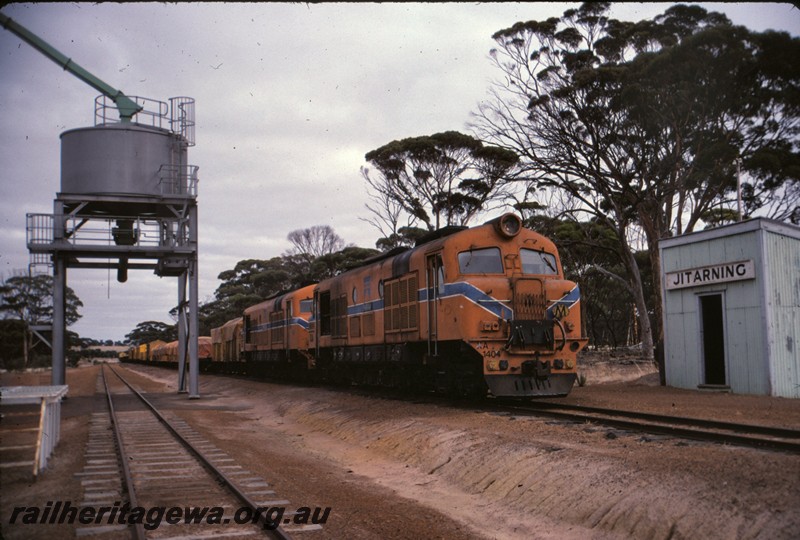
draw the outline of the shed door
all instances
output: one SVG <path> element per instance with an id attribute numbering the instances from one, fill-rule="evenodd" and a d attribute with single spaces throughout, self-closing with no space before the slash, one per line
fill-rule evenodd
<path id="1" fill-rule="evenodd" d="M 704 383 L 711 385 L 726 385 L 724 339 L 724 324 L 723 295 L 720 293 L 700 296 L 701 326 L 701 337 L 704 365 Z"/>

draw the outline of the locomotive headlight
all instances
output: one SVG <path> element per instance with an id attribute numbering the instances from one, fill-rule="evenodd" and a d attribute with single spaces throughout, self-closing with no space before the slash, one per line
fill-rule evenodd
<path id="1" fill-rule="evenodd" d="M 486 366 L 487 371 L 506 371 L 509 366 L 507 360 L 500 360 L 492 359 L 487 361 Z"/>
<path id="2" fill-rule="evenodd" d="M 504 214 L 497 223 L 499 232 L 504 236 L 508 238 L 512 238 L 519 234 L 522 227 L 521 219 L 516 214 Z"/>

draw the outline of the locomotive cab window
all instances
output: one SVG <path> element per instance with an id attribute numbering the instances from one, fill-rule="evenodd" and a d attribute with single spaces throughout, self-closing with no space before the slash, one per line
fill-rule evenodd
<path id="1" fill-rule="evenodd" d="M 503 266 L 500 249 L 496 247 L 487 248 L 465 251 L 458 254 L 459 269 L 461 274 L 503 274 Z"/>
<path id="2" fill-rule="evenodd" d="M 549 253 L 526 249 L 520 249 L 522 264 L 522 274 L 550 275 L 554 275 L 558 274 L 555 256 Z"/>

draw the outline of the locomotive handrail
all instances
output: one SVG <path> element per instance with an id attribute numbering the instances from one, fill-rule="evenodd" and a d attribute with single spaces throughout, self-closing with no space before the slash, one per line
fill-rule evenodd
<path id="1" fill-rule="evenodd" d="M 562 342 L 561 346 L 556 350 L 561 351 L 562 351 L 566 345 L 566 332 L 564 327 L 559 319 L 554 318 L 553 320 L 559 327 L 562 333 Z"/>

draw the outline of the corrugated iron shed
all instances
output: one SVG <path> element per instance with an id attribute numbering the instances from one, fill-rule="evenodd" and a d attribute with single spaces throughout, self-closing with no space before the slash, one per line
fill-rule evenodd
<path id="1" fill-rule="evenodd" d="M 660 241 L 662 292 L 664 300 L 665 362 L 667 384 L 683 388 L 711 387 L 729 388 L 732 392 L 800 398 L 800 227 L 762 218 L 751 220 Z"/>

